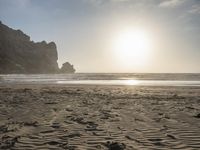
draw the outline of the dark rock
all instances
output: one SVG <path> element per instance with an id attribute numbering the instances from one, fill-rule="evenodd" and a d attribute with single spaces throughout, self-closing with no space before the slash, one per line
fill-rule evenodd
<path id="1" fill-rule="evenodd" d="M 8 132 L 8 126 L 6 125 L 1 125 L 0 128 L 0 133 L 4 133 Z"/>
<path id="2" fill-rule="evenodd" d="M 12 29 L 5 25 L 0 22 L 0 74 L 21 73 L 60 73 L 60 70 L 57 62 L 58 58 L 56 44 L 53 42 L 48 43 L 45 41 L 34 43 L 36 42 L 30 41 L 30 37 L 25 34 L 20 30 L 16 30 Z M 70 69 L 70 65 L 65 64 L 63 69 L 60 69 L 66 73 L 70 73 L 74 72 L 73 67 L 73 65 Z"/>
<path id="3" fill-rule="evenodd" d="M 13 137 L 7 136 L 3 136 L 1 140 L 0 147 L 0 149 L 12 149 L 10 148 L 14 147 L 15 143 L 18 142 L 18 138 L 20 138 L 20 136 Z"/>
<path id="4" fill-rule="evenodd" d="M 56 122 L 55 122 L 53 123 L 52 123 L 51 127 L 54 128 L 60 128 L 60 124 Z"/>
<path id="5" fill-rule="evenodd" d="M 24 122 L 24 126 L 30 126 L 37 127 L 39 125 L 37 121 L 32 121 L 34 122 Z"/>
<path id="6" fill-rule="evenodd" d="M 55 141 L 50 141 L 45 144 L 53 145 L 56 145 L 61 144 L 59 142 Z"/>
<path id="7" fill-rule="evenodd" d="M 74 69 L 73 65 L 72 65 L 68 62 L 67 62 L 63 64 L 60 70 L 61 73 L 75 73 L 75 69 Z"/>
<path id="8" fill-rule="evenodd" d="M 171 138 L 172 139 L 177 139 L 174 135 L 170 134 L 166 134 L 166 136 Z"/>
<path id="9" fill-rule="evenodd" d="M 122 143 L 114 142 L 110 142 L 108 141 L 105 146 L 109 149 L 107 150 L 125 150 L 126 146 L 124 143 L 120 144 Z"/>
<path id="10" fill-rule="evenodd" d="M 200 113 L 198 113 L 198 114 L 193 117 L 197 118 L 200 118 Z"/>
<path id="11" fill-rule="evenodd" d="M 88 123 L 88 124 L 85 129 L 85 131 L 103 131 L 103 129 L 99 129 L 98 126 L 99 125 L 93 122 L 90 121 L 86 123 Z"/>
<path id="12" fill-rule="evenodd" d="M 75 132 L 68 135 L 69 138 L 80 137 L 82 136 L 79 132 Z"/>

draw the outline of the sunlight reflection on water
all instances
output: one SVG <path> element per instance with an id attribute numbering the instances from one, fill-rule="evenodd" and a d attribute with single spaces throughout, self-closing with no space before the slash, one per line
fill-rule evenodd
<path id="1" fill-rule="evenodd" d="M 140 83 L 140 81 L 138 80 L 124 80 L 124 84 L 127 85 L 139 85 Z"/>
<path id="2" fill-rule="evenodd" d="M 57 81 L 57 84 L 82 84 L 97 85 L 139 85 L 140 83 L 140 81 L 138 80 L 73 80 L 71 81 Z"/>
<path id="3" fill-rule="evenodd" d="M 186 81 L 168 80 L 139 80 L 133 79 L 135 80 L 81 80 L 63 81 L 57 81 L 57 84 L 77 84 L 94 85 L 121 85 L 138 86 L 200 86 L 200 81 Z"/>
<path id="4" fill-rule="evenodd" d="M 9 74 L 7 75 L 0 75 L 0 84 L 61 84 L 92 85 L 115 85 L 134 86 L 200 86 L 200 74 L 52 74 L 34 74 L 30 75 L 20 74 Z"/>

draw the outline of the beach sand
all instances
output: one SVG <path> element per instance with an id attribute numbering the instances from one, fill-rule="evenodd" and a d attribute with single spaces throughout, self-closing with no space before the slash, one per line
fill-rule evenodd
<path id="1" fill-rule="evenodd" d="M 200 149 L 200 87 L 151 87 L 129 86 L 114 86 L 58 85 L 2 85 L 0 88 L 0 149 L 14 149 L 27 150 L 31 149 L 40 150 L 51 149 L 60 150 L 64 149 L 75 150 L 96 150 L 100 149 L 119 150 L 128 149 L 126 150 L 143 149 L 161 150 L 168 149 Z"/>

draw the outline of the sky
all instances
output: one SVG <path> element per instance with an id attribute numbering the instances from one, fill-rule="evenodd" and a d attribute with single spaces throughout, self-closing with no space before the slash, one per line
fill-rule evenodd
<path id="1" fill-rule="evenodd" d="M 36 42 L 44 40 L 48 42 L 53 41 L 56 43 L 59 57 L 58 62 L 60 66 L 67 61 L 73 64 L 78 72 L 99 72 L 103 73 L 110 72 L 146 72 L 161 73 L 165 72 L 174 73 L 180 72 L 181 73 L 200 73 L 200 0 L 0 0 L 0 20 L 5 24 L 14 29 L 20 29 L 31 37 L 31 40 Z M 145 34 L 145 38 L 141 38 L 141 43 L 147 45 L 146 39 L 151 41 L 151 46 L 147 46 L 146 52 L 139 52 L 133 48 L 137 48 L 138 39 L 141 37 L 141 32 L 137 34 L 136 39 L 132 41 L 132 47 L 127 48 L 129 39 L 124 35 L 125 31 L 131 34 L 137 33 L 131 31 L 141 31 Z M 116 50 L 116 46 L 123 47 L 120 51 Z M 121 37 L 122 41 L 116 41 Z M 125 39 L 126 45 L 122 45 Z M 122 61 L 121 57 L 124 57 Z"/>

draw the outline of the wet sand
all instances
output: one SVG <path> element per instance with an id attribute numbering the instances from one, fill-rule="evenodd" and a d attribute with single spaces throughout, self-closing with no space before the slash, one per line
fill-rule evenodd
<path id="1" fill-rule="evenodd" d="M 0 88 L 0 149 L 14 149 L 27 150 L 31 149 L 40 150 L 51 149 L 60 150 L 64 149 L 75 150 L 96 150 L 100 149 L 111 150 L 121 150 L 125 149 L 130 150 L 139 149 L 146 150 L 150 149 L 154 150 L 177 149 L 183 150 L 200 149 L 200 87 L 156 87 L 122 86 L 108 86 L 54 85 L 2 85 Z"/>

